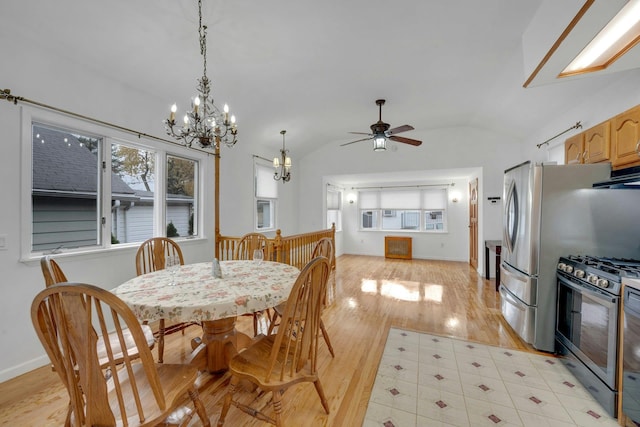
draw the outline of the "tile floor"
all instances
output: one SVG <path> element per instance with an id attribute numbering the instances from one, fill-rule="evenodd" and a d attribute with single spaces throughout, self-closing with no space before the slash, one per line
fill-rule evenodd
<path id="1" fill-rule="evenodd" d="M 446 426 L 525 426 L 529 427 L 598 426 L 617 426 L 617 420 L 611 418 L 570 373 L 558 361 L 551 357 L 479 344 L 438 336 L 391 328 L 373 387 L 363 427 Z"/>

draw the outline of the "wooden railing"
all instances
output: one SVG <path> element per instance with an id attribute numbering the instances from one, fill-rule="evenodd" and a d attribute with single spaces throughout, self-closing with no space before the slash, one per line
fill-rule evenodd
<path id="1" fill-rule="evenodd" d="M 316 243 L 322 238 L 327 237 L 331 239 L 335 250 L 335 223 L 330 229 L 322 230 L 289 236 L 282 236 L 280 228 L 277 230 L 274 238 L 269 239 L 269 243 L 272 247 L 272 260 L 292 265 L 301 269 L 311 260 L 311 255 Z M 219 260 L 232 260 L 233 258 L 235 249 L 241 237 L 220 236 L 217 238 L 218 244 L 218 256 Z M 334 259 L 332 268 L 335 268 L 335 256 Z"/>

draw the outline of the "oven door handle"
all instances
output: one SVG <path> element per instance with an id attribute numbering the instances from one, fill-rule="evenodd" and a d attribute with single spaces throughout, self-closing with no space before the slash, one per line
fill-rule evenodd
<path id="1" fill-rule="evenodd" d="M 600 300 L 604 300 L 611 304 L 615 304 L 619 298 L 618 296 L 614 296 L 607 294 L 603 292 L 592 289 L 585 286 L 578 285 L 574 283 L 568 279 L 560 275 L 557 275 L 562 282 L 562 284 L 578 292 L 590 295 L 595 298 Z"/>

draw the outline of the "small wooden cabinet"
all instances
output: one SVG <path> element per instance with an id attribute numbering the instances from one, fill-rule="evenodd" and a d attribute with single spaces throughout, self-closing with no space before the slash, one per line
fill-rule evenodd
<path id="1" fill-rule="evenodd" d="M 610 160 L 610 121 L 606 121 L 585 131 L 568 138 L 565 142 L 565 164 L 583 164 L 605 162 Z"/>
<path id="2" fill-rule="evenodd" d="M 609 161 L 610 159 L 610 121 L 606 121 L 589 129 L 584 132 L 584 148 L 583 163 L 595 163 Z"/>
<path id="3" fill-rule="evenodd" d="M 613 169 L 618 169 L 640 165 L 640 105 L 615 116 L 612 120 L 611 131 L 611 153 L 612 155 L 611 160 Z"/>
<path id="4" fill-rule="evenodd" d="M 385 236 L 385 258 L 405 259 L 412 260 L 412 237 L 392 236 Z"/>
<path id="5" fill-rule="evenodd" d="M 583 163 L 584 141 L 584 133 L 580 133 L 569 138 L 565 142 L 565 164 L 579 164 Z"/>

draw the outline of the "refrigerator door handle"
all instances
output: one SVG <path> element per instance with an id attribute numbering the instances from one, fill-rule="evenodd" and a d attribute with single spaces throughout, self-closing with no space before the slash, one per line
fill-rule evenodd
<path id="1" fill-rule="evenodd" d="M 499 291 L 500 297 L 512 305 L 516 307 L 521 310 L 525 310 L 529 307 L 521 301 L 514 297 L 502 286 L 500 286 Z"/>
<path id="2" fill-rule="evenodd" d="M 501 285 L 513 295 L 518 298 L 527 305 L 536 305 L 537 299 L 536 291 L 537 291 L 537 276 L 529 276 L 515 269 L 504 262 L 501 265 Z"/>
<path id="3" fill-rule="evenodd" d="M 502 263 L 502 274 L 509 277 L 511 279 L 525 283 L 529 280 L 530 280 L 530 277 L 523 274 L 519 272 L 512 267 L 505 263 Z"/>
<path id="4" fill-rule="evenodd" d="M 515 180 L 510 183 L 505 202 L 504 209 L 503 234 L 504 238 L 503 239 L 506 243 L 509 253 L 513 253 L 518 232 L 519 210 Z"/>

